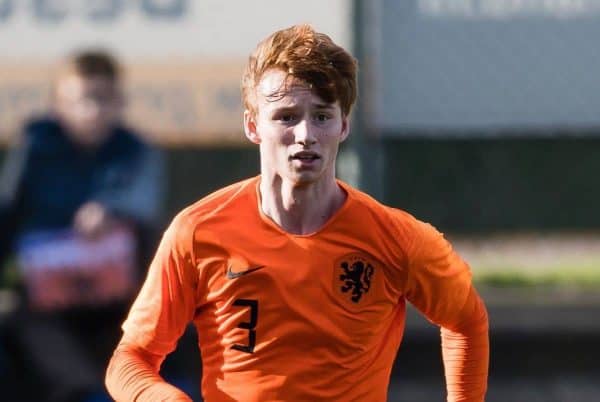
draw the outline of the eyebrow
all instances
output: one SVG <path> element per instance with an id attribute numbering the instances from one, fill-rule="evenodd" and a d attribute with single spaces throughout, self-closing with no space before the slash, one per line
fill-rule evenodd
<path id="1" fill-rule="evenodd" d="M 277 112 L 285 112 L 297 110 L 299 106 L 297 105 L 290 105 L 288 106 L 284 106 L 278 107 L 274 109 L 273 110 Z M 314 109 L 321 110 L 330 110 L 334 108 L 334 104 L 318 103 L 313 105 Z"/>
<path id="2" fill-rule="evenodd" d="M 335 104 L 333 103 L 319 103 L 314 105 L 316 109 L 333 109 Z"/>

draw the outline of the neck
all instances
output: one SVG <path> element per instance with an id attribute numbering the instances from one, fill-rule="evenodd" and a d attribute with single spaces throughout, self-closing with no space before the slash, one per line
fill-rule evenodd
<path id="1" fill-rule="evenodd" d="M 339 186 L 333 176 L 330 180 L 301 185 L 287 181 L 279 176 L 270 177 L 261 175 L 260 192 L 261 196 L 260 205 L 263 213 L 269 217 L 286 232 L 294 234 L 309 234 L 318 231 L 343 204 L 346 198 L 346 194 Z"/>

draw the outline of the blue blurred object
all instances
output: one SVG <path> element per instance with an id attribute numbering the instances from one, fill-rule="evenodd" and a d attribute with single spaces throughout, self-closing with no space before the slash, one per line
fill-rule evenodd
<path id="1" fill-rule="evenodd" d="M 185 392 L 189 396 L 191 397 L 193 401 L 201 402 L 202 400 L 200 393 L 199 387 L 196 381 L 190 377 L 180 376 L 175 376 L 171 377 L 166 377 L 166 381 Z"/>
<path id="2" fill-rule="evenodd" d="M 87 398 L 83 401 L 81 402 L 110 402 L 114 401 L 110 397 L 106 391 L 98 391 Z"/>
<path id="3" fill-rule="evenodd" d="M 191 378 L 180 376 L 168 377 L 165 379 L 171 384 L 180 389 L 190 396 L 194 401 L 201 402 L 202 400 L 197 384 Z M 81 402 L 112 402 L 113 400 L 105 390 L 98 390 Z M 2 375 L 2 351 L 0 348 L 0 375 Z"/>

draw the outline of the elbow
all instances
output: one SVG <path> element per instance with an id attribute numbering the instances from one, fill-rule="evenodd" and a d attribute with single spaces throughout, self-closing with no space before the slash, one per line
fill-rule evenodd
<path id="1" fill-rule="evenodd" d="M 442 325 L 443 328 L 452 332 L 462 334 L 477 334 L 488 333 L 489 329 L 489 318 L 487 309 L 481 297 L 477 293 L 472 292 L 469 297 L 463 308 L 453 322 L 446 325 Z"/>
<path id="2" fill-rule="evenodd" d="M 489 330 L 489 317 L 487 309 L 482 299 L 477 295 L 476 301 L 476 305 L 473 310 L 470 327 L 478 329 L 478 332 L 483 332 L 487 333 Z"/>
<path id="3" fill-rule="evenodd" d="M 117 371 L 116 367 L 117 363 L 116 355 L 119 351 L 115 351 L 115 352 L 109 361 L 105 374 L 104 379 L 104 383 L 105 387 L 109 394 L 113 399 L 118 400 L 116 397 L 117 392 L 117 388 L 115 374 Z"/>
<path id="4" fill-rule="evenodd" d="M 164 382 L 158 373 L 160 365 L 165 356 L 155 355 L 145 351 L 131 344 L 127 344 L 122 341 L 117 347 L 107 366 L 104 382 L 106 389 L 111 397 L 117 401 L 152 400 L 142 396 L 146 391 L 155 385 Z"/>
<path id="5" fill-rule="evenodd" d="M 104 379 L 104 385 L 109 394 L 114 400 L 119 401 L 131 400 L 125 391 L 134 381 L 137 370 L 140 363 L 127 345 L 119 344 L 115 350 L 107 366 Z"/>

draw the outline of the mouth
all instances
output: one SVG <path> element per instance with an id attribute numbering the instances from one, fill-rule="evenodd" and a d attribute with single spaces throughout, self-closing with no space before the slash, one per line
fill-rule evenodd
<path id="1" fill-rule="evenodd" d="M 318 154 L 313 152 L 307 151 L 302 151 L 294 154 L 290 156 L 290 160 L 298 160 L 308 162 L 316 160 L 322 158 Z"/>

